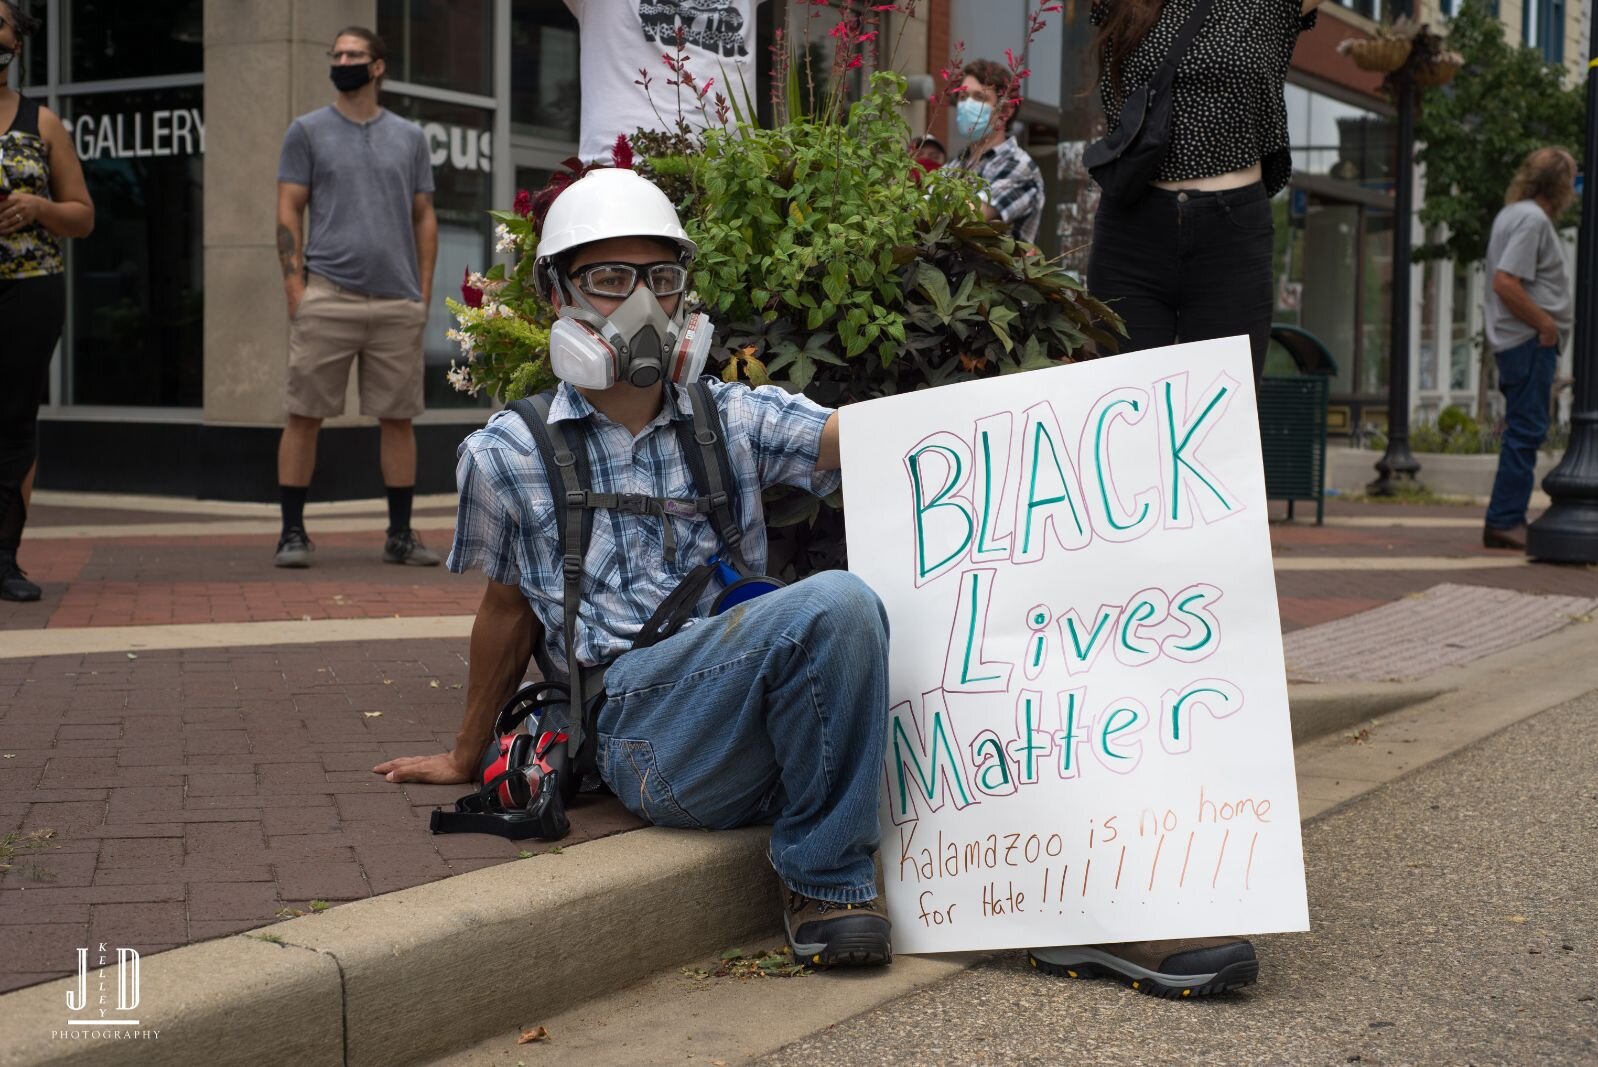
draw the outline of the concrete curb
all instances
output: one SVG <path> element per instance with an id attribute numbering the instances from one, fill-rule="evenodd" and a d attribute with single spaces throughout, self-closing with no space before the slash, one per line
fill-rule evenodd
<path id="1" fill-rule="evenodd" d="M 158 1064 L 162 1067 L 220 1067 L 268 1062 L 385 1067 L 424 1060 L 504 1032 L 507 1019 L 550 1016 L 647 975 L 770 931 L 776 920 L 777 885 L 764 856 L 766 832 L 760 828 L 713 834 L 650 828 L 356 902 L 244 934 L 164 952 L 143 960 L 139 1032 L 161 1032 L 158 1038 L 137 1040 L 69 1040 L 54 1035 L 66 1029 L 68 980 L 53 981 L 0 997 L 0 1067 Z M 1435 685 L 1298 685 L 1290 688 L 1295 745 L 1437 695 Z"/>
<path id="2" fill-rule="evenodd" d="M 506 1019 L 550 1015 L 648 974 L 769 930 L 776 916 L 777 887 L 764 856 L 766 832 L 757 828 L 714 834 L 651 828 L 357 902 L 246 934 L 177 949 L 142 960 L 138 1032 L 156 1037 L 66 1040 L 67 993 L 76 981 L 60 979 L 0 997 L 0 1067 L 139 1065 L 214 1067 L 268 1063 L 386 1067 L 423 1060 L 504 1031 Z M 107 970 L 114 1003 L 116 979 L 114 961 Z"/>

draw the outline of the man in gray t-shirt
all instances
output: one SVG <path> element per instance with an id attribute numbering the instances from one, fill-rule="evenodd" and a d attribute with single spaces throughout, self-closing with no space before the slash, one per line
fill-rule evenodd
<path id="1" fill-rule="evenodd" d="M 1499 465 L 1482 535 L 1486 547 L 1525 550 L 1526 513 L 1534 483 L 1537 453 L 1547 435 L 1552 385 L 1560 347 L 1573 328 L 1573 294 L 1561 242 L 1553 224 L 1573 203 L 1576 164 L 1569 151 L 1551 146 L 1533 151 L 1521 165 L 1492 228 L 1486 261 L 1490 284 L 1486 302 L 1486 332 L 1499 369 L 1499 387 L 1507 402 Z"/>
<path id="2" fill-rule="evenodd" d="M 423 410 L 423 334 L 430 302 L 437 243 L 430 150 L 421 128 L 379 107 L 378 88 L 385 69 L 385 42 L 368 28 L 350 27 L 338 33 L 331 51 L 335 103 L 296 119 L 285 135 L 278 173 L 277 242 L 290 320 L 286 423 L 277 462 L 284 523 L 274 562 L 281 567 L 309 567 L 312 549 L 302 518 L 307 490 L 314 470 L 316 441 L 323 418 L 342 414 L 351 364 L 358 359 L 361 412 L 379 418 L 381 468 L 388 496 L 389 523 L 383 558 L 390 563 L 435 566 L 441 561 L 410 529 L 417 454 L 412 419 Z M 308 241 L 302 224 L 309 209 Z"/>

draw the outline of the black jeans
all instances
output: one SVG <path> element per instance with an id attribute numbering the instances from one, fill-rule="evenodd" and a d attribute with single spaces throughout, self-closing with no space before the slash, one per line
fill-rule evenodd
<path id="1" fill-rule="evenodd" d="M 26 514 L 20 489 L 37 456 L 37 416 L 47 391 L 49 363 L 63 327 L 65 311 L 65 286 L 62 274 L 22 279 L 0 279 L 0 549 L 14 549 L 19 545 Z"/>
<path id="2" fill-rule="evenodd" d="M 1088 289 L 1124 319 L 1129 333 L 1120 350 L 1125 352 L 1244 334 L 1250 337 L 1256 381 L 1263 367 L 1274 308 L 1272 289 L 1273 215 L 1263 184 L 1218 192 L 1177 192 L 1152 186 L 1130 209 L 1102 202 L 1096 215 L 1088 268 Z"/>

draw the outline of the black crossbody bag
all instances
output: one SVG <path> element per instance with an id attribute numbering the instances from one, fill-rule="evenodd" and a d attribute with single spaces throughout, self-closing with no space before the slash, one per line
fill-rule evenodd
<path id="1" fill-rule="evenodd" d="M 1169 53 L 1150 81 L 1127 95 L 1122 107 L 1119 125 L 1115 131 L 1089 145 L 1083 154 L 1083 162 L 1101 188 L 1105 198 L 1118 205 L 1129 206 L 1140 198 L 1154 179 L 1169 150 L 1171 140 L 1174 82 L 1177 66 L 1192 44 L 1213 4 L 1213 0 L 1200 0 L 1179 30 Z"/>

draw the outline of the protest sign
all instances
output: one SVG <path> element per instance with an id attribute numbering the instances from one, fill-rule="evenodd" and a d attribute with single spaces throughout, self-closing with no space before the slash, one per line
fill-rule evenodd
<path id="1" fill-rule="evenodd" d="M 1290 724 L 1248 342 L 1233 337 L 882 398 L 841 409 L 849 566 L 883 598 L 891 621 L 890 693 L 884 766 L 882 866 L 897 950 L 931 952 L 1304 930 L 1308 924 Z"/>

